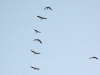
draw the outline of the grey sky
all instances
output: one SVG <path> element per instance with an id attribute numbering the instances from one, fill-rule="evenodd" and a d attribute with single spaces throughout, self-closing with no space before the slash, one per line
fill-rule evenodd
<path id="1" fill-rule="evenodd" d="M 98 0 L 62 0 L 64 1 L 58 0 L 8 0 L 10 1 L 4 0 L 0 0 L 0 40 L 1 38 L 0 45 L 0 75 L 100 75 L 100 62 L 99 60 L 91 59 L 90 61 L 89 57 L 95 56 L 99 58 L 100 58 L 100 1 Z M 47 18 L 47 20 L 44 20 L 40 21 L 40 19 L 36 17 L 38 16 L 36 15 L 42 16 Z M 47 6 L 49 6 L 54 10 L 52 11 L 43 9 Z M 35 55 L 30 51 L 33 50 L 42 54 L 39 55 Z M 39 42 L 32 41 L 35 39 L 40 39 L 43 43 L 44 44 L 40 44 Z M 33 66 L 41 69 L 39 71 L 35 70 L 34 70 L 29 66 Z M 43 33 L 40 34 L 35 34 L 34 29 L 36 29 Z"/>

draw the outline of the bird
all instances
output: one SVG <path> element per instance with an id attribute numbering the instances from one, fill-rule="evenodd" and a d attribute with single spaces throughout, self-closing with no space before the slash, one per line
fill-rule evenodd
<path id="1" fill-rule="evenodd" d="M 37 68 L 31 66 L 29 66 L 35 70 L 39 70 L 41 69 Z"/>
<path id="2" fill-rule="evenodd" d="M 33 30 L 37 33 L 41 33 L 41 32 L 35 29 Z"/>
<path id="3" fill-rule="evenodd" d="M 49 7 L 45 7 L 44 10 L 50 9 L 51 10 L 52 10 L 50 6 Z"/>
<path id="4" fill-rule="evenodd" d="M 42 44 L 41 40 L 39 39 L 35 39 L 32 41 L 38 41 Z"/>
<path id="5" fill-rule="evenodd" d="M 48 19 L 47 18 L 39 16 L 36 17 L 41 18 L 40 20 L 44 19 Z"/>
<path id="6" fill-rule="evenodd" d="M 30 51 L 34 53 L 34 55 L 37 54 L 41 54 L 36 52 L 32 50 Z"/>
<path id="7" fill-rule="evenodd" d="M 91 57 L 88 59 L 94 58 L 100 60 L 98 58 L 94 56 L 95 57 Z"/>

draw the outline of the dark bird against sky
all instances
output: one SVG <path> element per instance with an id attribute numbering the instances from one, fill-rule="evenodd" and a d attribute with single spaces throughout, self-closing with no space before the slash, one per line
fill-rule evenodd
<path id="1" fill-rule="evenodd" d="M 40 18 L 40 20 L 44 19 L 48 19 L 47 18 L 39 16 L 36 17 Z"/>
<path id="2" fill-rule="evenodd" d="M 41 54 L 36 52 L 32 50 L 30 51 L 34 53 L 34 55 L 37 54 Z"/>
<path id="3" fill-rule="evenodd" d="M 29 66 L 35 70 L 39 70 L 41 69 L 37 68 L 31 66 Z"/>
<path id="4" fill-rule="evenodd" d="M 41 32 L 35 29 L 33 30 L 37 33 L 41 33 Z"/>
<path id="5" fill-rule="evenodd" d="M 51 7 L 45 7 L 44 10 L 50 9 L 51 10 L 52 10 Z"/>
<path id="6" fill-rule="evenodd" d="M 38 41 L 42 44 L 41 40 L 39 39 L 34 39 L 34 41 Z"/>
<path id="7" fill-rule="evenodd" d="M 94 58 L 100 60 L 98 58 L 94 56 L 95 57 L 91 57 L 88 59 L 90 59 Z"/>

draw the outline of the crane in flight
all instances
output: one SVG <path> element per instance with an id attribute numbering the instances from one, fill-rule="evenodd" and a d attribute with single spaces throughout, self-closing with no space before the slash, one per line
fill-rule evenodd
<path id="1" fill-rule="evenodd" d="M 41 54 L 36 52 L 32 50 L 30 51 L 34 53 L 34 55 L 37 54 Z"/>
<path id="2" fill-rule="evenodd" d="M 37 68 L 31 66 L 29 66 L 35 70 L 39 70 L 41 69 Z"/>
<path id="3" fill-rule="evenodd" d="M 37 33 L 41 33 L 41 32 L 35 29 L 33 30 Z"/>
<path id="4" fill-rule="evenodd" d="M 51 10 L 53 9 L 49 6 L 50 7 L 45 7 L 44 10 L 50 9 Z"/>
<path id="5" fill-rule="evenodd" d="M 40 20 L 44 19 L 48 19 L 47 18 L 39 16 L 36 17 L 40 18 Z"/>
<path id="6" fill-rule="evenodd" d="M 94 56 L 95 57 L 91 57 L 88 59 L 90 59 L 94 58 L 100 60 L 98 58 Z"/>
<path id="7" fill-rule="evenodd" d="M 41 43 L 42 45 L 42 43 L 40 39 L 35 39 L 32 41 L 37 41 Z"/>

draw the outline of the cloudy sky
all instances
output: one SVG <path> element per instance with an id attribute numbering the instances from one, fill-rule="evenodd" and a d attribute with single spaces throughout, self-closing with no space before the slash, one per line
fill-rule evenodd
<path id="1" fill-rule="evenodd" d="M 0 0 L 0 40 L 1 38 L 0 45 L 0 75 L 100 75 L 100 61 L 95 59 L 89 59 L 90 57 L 95 56 L 99 58 L 100 58 L 100 0 L 62 0 L 64 1 L 58 0 L 7 0 Z M 40 21 L 40 19 L 36 17 L 39 16 L 45 17 L 48 19 Z M 30 51 L 33 50 L 42 54 L 39 55 L 35 55 Z M 46 7 L 49 6 L 54 10 L 44 10 L 45 6 Z M 42 42 L 42 44 L 38 43 L 40 42 L 32 41 L 35 39 L 40 39 Z M 35 70 L 30 67 L 30 66 L 34 66 L 35 67 L 40 68 L 40 70 Z M 36 34 L 35 33 L 34 28 L 42 33 Z"/>

